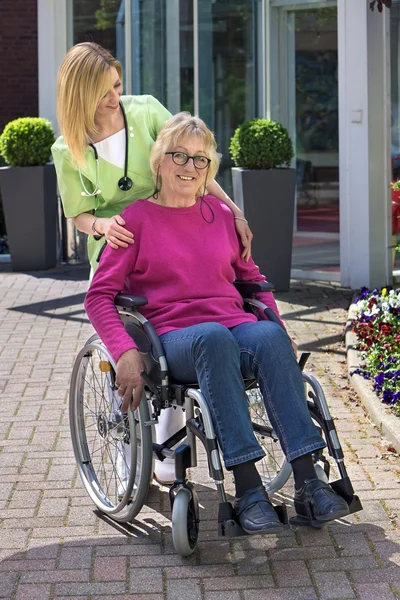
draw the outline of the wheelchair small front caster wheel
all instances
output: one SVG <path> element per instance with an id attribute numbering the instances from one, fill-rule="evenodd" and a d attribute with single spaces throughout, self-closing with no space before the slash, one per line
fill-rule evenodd
<path id="1" fill-rule="evenodd" d="M 174 547 L 178 554 L 184 557 L 190 556 L 193 553 L 197 543 L 199 531 L 199 507 L 197 494 L 193 488 L 185 487 L 181 487 L 176 493 L 173 501 L 172 518 L 172 535 Z"/>

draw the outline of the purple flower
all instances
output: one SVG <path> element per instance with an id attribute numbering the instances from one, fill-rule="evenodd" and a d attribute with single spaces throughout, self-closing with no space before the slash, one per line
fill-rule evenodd
<path id="1" fill-rule="evenodd" d="M 400 392 L 397 392 L 393 394 L 390 404 L 393 406 L 395 404 L 400 400 Z"/>
<path id="2" fill-rule="evenodd" d="M 393 394 L 394 393 L 390 390 L 386 389 L 383 393 L 383 397 L 382 402 L 388 404 L 392 404 Z"/>

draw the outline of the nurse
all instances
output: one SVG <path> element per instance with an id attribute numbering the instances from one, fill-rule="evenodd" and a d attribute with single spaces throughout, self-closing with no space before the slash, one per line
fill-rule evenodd
<path id="1" fill-rule="evenodd" d="M 172 114 L 151 95 L 133 96 L 122 96 L 122 65 L 106 50 L 95 43 L 85 42 L 72 47 L 61 64 L 58 79 L 57 112 L 62 135 L 56 140 L 52 150 L 65 217 L 72 217 L 78 230 L 88 235 L 88 252 L 92 276 L 97 266 L 98 255 L 105 242 L 114 248 L 125 247 L 134 242 L 132 234 L 124 226 L 124 220 L 119 216 L 123 209 L 137 199 L 150 196 L 155 190 L 149 165 L 150 150 L 163 124 Z M 244 247 L 245 258 L 249 259 L 252 234 L 242 213 L 216 182 L 212 181 L 208 185 L 209 192 L 226 203 L 235 215 L 236 228 Z"/>
<path id="2" fill-rule="evenodd" d="M 134 235 L 125 227 L 125 221 L 120 215 L 124 208 L 139 198 L 147 198 L 155 192 L 149 161 L 151 147 L 164 123 L 171 115 L 166 108 L 150 95 L 132 96 L 122 96 L 122 65 L 106 50 L 95 43 L 85 42 L 73 46 L 66 55 L 59 69 L 57 99 L 57 113 L 62 134 L 51 147 L 65 216 L 73 219 L 78 230 L 88 235 L 88 256 L 91 267 L 91 278 L 97 267 L 99 254 L 105 243 L 120 251 L 134 243 Z M 237 232 L 244 248 L 243 255 L 248 261 L 252 234 L 242 213 L 214 180 L 207 184 L 209 193 L 225 202 L 234 213 Z M 163 418 L 156 430 L 157 442 L 163 442 L 182 425 L 182 415 L 177 412 L 163 411 Z M 175 479 L 173 464 L 166 461 L 156 464 L 156 475 L 161 482 L 167 483 Z M 121 467 L 121 482 L 125 479 L 123 471 L 127 465 L 122 452 L 120 457 Z"/>

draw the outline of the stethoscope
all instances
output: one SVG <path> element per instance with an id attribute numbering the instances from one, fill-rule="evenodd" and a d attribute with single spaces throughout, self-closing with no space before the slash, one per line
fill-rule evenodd
<path id="1" fill-rule="evenodd" d="M 121 191 L 128 191 L 132 188 L 133 182 L 127 175 L 128 165 L 128 128 L 126 114 L 121 101 L 119 104 L 122 111 L 124 121 L 125 141 L 124 175 L 118 180 L 118 186 Z M 95 188 L 91 194 L 85 186 L 80 168 L 78 167 L 79 176 L 83 190 L 80 195 L 87 197 L 92 197 L 101 194 L 101 191 L 98 186 L 99 184 L 99 159 L 97 150 L 93 143 L 89 143 L 89 145 L 93 150 L 96 163 L 96 177 Z"/>

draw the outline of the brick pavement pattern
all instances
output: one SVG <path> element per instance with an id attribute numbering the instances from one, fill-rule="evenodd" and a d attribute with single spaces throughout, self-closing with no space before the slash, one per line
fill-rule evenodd
<path id="1" fill-rule="evenodd" d="M 313 351 L 306 369 L 318 377 L 326 393 L 338 429 L 351 479 L 364 504 L 364 510 L 322 530 L 290 529 L 279 535 L 249 537 L 227 540 L 218 538 L 216 521 L 217 497 L 203 460 L 193 474 L 202 507 L 199 542 L 195 554 L 187 560 L 176 555 L 172 545 L 169 503 L 166 489 L 153 486 L 138 519 L 126 529 L 99 519 L 80 481 L 72 454 L 68 422 L 68 385 L 75 355 L 92 332 L 81 305 L 87 286 L 87 270 L 80 267 L 59 268 L 46 273 L 16 274 L 3 267 L 0 281 L 0 598 L 19 600 L 40 600 L 76 598 L 83 600 L 392 600 L 400 595 L 400 538 L 398 512 L 400 508 L 400 462 L 365 415 L 346 378 L 346 358 L 343 340 L 347 311 L 353 294 L 331 284 L 294 282 L 290 293 L 277 295 L 279 307 L 292 335 L 300 342 L 300 349 Z M 282 492 L 290 507 L 292 486 L 290 481 Z M 232 482 L 227 478 L 227 490 L 232 492 Z"/>

